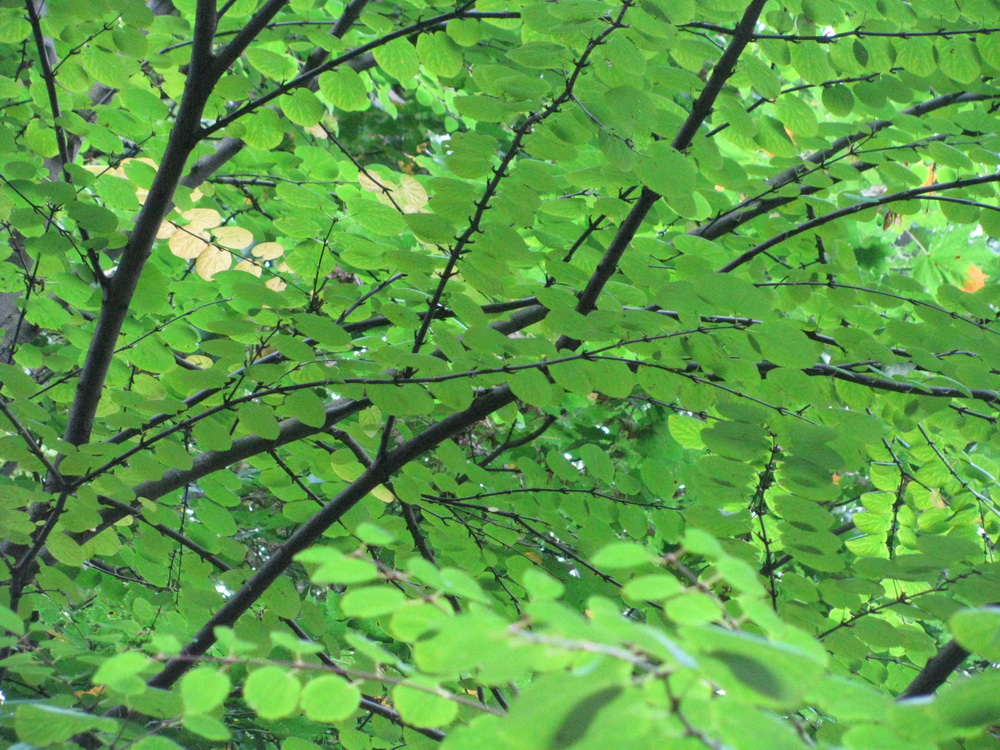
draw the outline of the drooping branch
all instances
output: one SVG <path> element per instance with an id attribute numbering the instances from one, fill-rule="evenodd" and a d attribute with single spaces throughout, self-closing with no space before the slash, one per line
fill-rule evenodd
<path id="1" fill-rule="evenodd" d="M 855 144 L 892 125 L 894 120 L 884 119 L 867 123 L 863 130 L 837 139 L 828 148 L 820 150 L 806 158 L 803 164 L 788 168 L 767 181 L 767 190 L 761 195 L 749 197 L 733 208 L 694 229 L 690 234 L 712 240 L 731 233 L 747 222 L 792 202 L 802 196 L 819 192 L 820 188 L 803 184 L 798 195 L 782 196 L 776 194 L 781 188 L 797 182 L 808 172 L 823 165 Z M 919 117 L 945 107 L 971 102 L 997 99 L 998 95 L 960 92 L 942 95 L 901 110 L 898 115 Z M 859 171 L 865 171 L 874 167 L 870 162 L 853 165 Z"/>
<path id="2" fill-rule="evenodd" d="M 491 12 L 478 12 L 458 10 L 436 16 L 396 30 L 358 47 L 303 73 L 262 96 L 246 104 L 204 128 L 201 134 L 206 137 L 226 127 L 236 120 L 268 104 L 284 94 L 297 88 L 308 85 L 312 79 L 325 72 L 347 63 L 395 40 L 433 28 L 452 19 L 465 18 L 520 18 L 520 13 L 503 11 Z"/>
<path id="3" fill-rule="evenodd" d="M 777 40 L 794 43 L 811 42 L 826 44 L 833 44 L 840 40 L 848 38 L 873 38 L 906 39 L 926 37 L 948 39 L 959 36 L 987 35 L 1000 32 L 1000 28 L 974 28 L 950 30 L 946 29 L 923 32 L 908 31 L 890 32 L 868 31 L 860 26 L 854 30 L 826 35 L 774 34 L 755 33 L 752 40 Z M 711 31 L 715 33 L 730 36 L 736 34 L 735 30 L 715 24 L 704 22 L 691 22 L 680 26 L 678 28 Z"/>
<path id="4" fill-rule="evenodd" d="M 961 179 L 946 183 L 936 183 L 882 196 L 860 203 L 854 204 L 809 220 L 776 235 L 750 249 L 720 268 L 718 273 L 728 273 L 770 249 L 799 234 L 810 231 L 833 221 L 876 207 L 896 202 L 916 199 L 928 193 L 940 192 L 1000 181 L 1000 174 L 993 174 Z"/>

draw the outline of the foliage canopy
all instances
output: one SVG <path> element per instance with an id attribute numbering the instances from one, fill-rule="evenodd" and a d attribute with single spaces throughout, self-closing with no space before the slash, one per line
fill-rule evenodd
<path id="1" fill-rule="evenodd" d="M 0 739 L 18 747 L 199 748 L 225 743 L 258 748 L 617 748 L 991 748 L 1000 718 L 1000 595 L 997 412 L 1000 390 L 998 247 L 1000 8 L 996 0 L 559 0 L 554 2 L 369 0 L 0 0 L 0 253 L 0 530 L 4 585 L 0 592 Z"/>

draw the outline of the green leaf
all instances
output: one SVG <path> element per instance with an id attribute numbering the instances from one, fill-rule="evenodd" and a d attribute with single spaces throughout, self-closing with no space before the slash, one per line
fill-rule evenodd
<path id="1" fill-rule="evenodd" d="M 1000 611 L 1000 607 L 985 607 L 977 609 L 969 609 L 961 610 L 953 615 L 949 623 L 955 639 L 966 649 L 982 657 L 992 661 L 1000 658 Z"/>
<path id="2" fill-rule="evenodd" d="M 250 672 L 244 687 L 243 696 L 246 701 L 263 720 L 275 720 L 291 716 L 298 708 L 301 686 L 297 678 L 285 668 L 276 666 L 266 666 Z"/>
<path id="3" fill-rule="evenodd" d="M 275 148 L 282 142 L 284 135 L 281 123 L 277 115 L 272 109 L 262 108 L 247 116 L 242 120 L 243 130 L 242 137 L 248 145 L 258 150 L 267 151 Z"/>
<path id="4" fill-rule="evenodd" d="M 408 82 L 419 74 L 420 62 L 417 52 L 412 44 L 406 39 L 400 38 L 376 48 L 373 52 L 376 61 L 380 68 L 389 75 L 401 82 Z"/>
<path id="5" fill-rule="evenodd" d="M 302 691 L 301 701 L 302 709 L 310 720 L 326 723 L 340 722 L 348 718 L 357 710 L 361 695 L 359 689 L 339 676 L 326 675 L 310 680 Z"/>
<path id="6" fill-rule="evenodd" d="M 651 557 L 648 551 L 640 545 L 628 542 L 616 542 L 604 547 L 593 556 L 593 564 L 599 568 L 619 569 L 642 566 L 650 562 Z"/>
<path id="7" fill-rule="evenodd" d="M 332 583 L 359 583 L 375 579 L 378 575 L 378 570 L 371 561 L 347 556 L 333 549 L 314 547 L 299 554 L 296 559 L 304 563 L 318 563 L 319 567 L 311 573 L 310 578 L 316 585 L 324 585 Z"/>
<path id="8" fill-rule="evenodd" d="M 94 729 L 111 733 L 117 729 L 117 724 L 114 720 L 67 708 L 48 705 L 38 702 L 27 702 L 16 707 L 13 724 L 18 738 L 32 746 L 44 747 L 65 742 L 75 735 Z"/>
<path id="9" fill-rule="evenodd" d="M 295 124 L 305 127 L 310 127 L 318 123 L 325 113 L 325 109 L 315 94 L 304 88 L 298 88 L 290 94 L 282 97 L 281 104 L 282 112 Z"/>
<path id="10" fill-rule="evenodd" d="M 341 602 L 341 608 L 345 615 L 355 617 L 375 617 L 389 613 L 398 608 L 406 599 L 405 595 L 399 590 L 382 586 L 371 586 L 362 588 L 352 589 L 343 596 Z"/>
<path id="11" fill-rule="evenodd" d="M 960 683 L 941 690 L 928 709 L 932 716 L 952 726 L 965 728 L 990 726 L 1000 721 L 1000 676 L 992 672 L 984 672 Z"/>
<path id="12" fill-rule="evenodd" d="M 436 75 L 447 77 L 457 76 L 463 70 L 463 64 L 461 52 L 455 42 L 446 33 L 431 33 L 418 36 L 416 48 L 420 61 L 428 70 Z"/>
<path id="13" fill-rule="evenodd" d="M 640 158 L 635 167 L 636 174 L 645 185 L 660 194 L 671 198 L 689 195 L 695 186 L 695 172 L 688 158 L 664 142 L 659 141 L 652 144 L 647 150 L 644 158 Z"/>
<path id="14" fill-rule="evenodd" d="M 145 690 L 145 682 L 140 676 L 148 671 L 152 663 L 147 655 L 139 652 L 129 651 L 114 656 L 101 663 L 93 678 L 94 684 L 104 684 L 125 695 L 137 695 Z"/>
<path id="15" fill-rule="evenodd" d="M 515 372 L 510 382 L 511 389 L 518 398 L 536 407 L 543 407 L 549 404 L 553 393 L 552 386 L 546 376 L 539 369 L 531 368 Z"/>
<path id="16" fill-rule="evenodd" d="M 362 111 L 370 108 L 370 101 L 364 79 L 350 67 L 343 66 L 331 71 L 325 72 L 319 76 L 320 93 L 335 107 L 345 111 Z"/>
<path id="17" fill-rule="evenodd" d="M 403 220 L 417 238 L 425 242 L 445 246 L 452 244 L 455 239 L 455 228 L 451 223 L 438 215 L 426 213 L 414 213 L 404 215 Z"/>
<path id="18" fill-rule="evenodd" d="M 973 43 L 964 37 L 956 37 L 938 46 L 938 61 L 941 71 L 959 83 L 968 84 L 977 80 L 981 74 L 981 67 L 977 58 Z"/>
<path id="19" fill-rule="evenodd" d="M 180 684 L 180 691 L 184 704 L 185 715 L 209 713 L 224 702 L 230 691 L 231 685 L 229 678 L 226 674 L 208 666 L 203 666 L 190 671 L 182 677 Z"/>
<path id="20" fill-rule="evenodd" d="M 420 727 L 436 727 L 445 726 L 455 719 L 458 713 L 458 704 L 433 692 L 427 692 L 408 685 L 397 685 L 392 690 L 393 701 L 403 720 Z M 432 691 L 440 690 L 432 683 L 418 683 Z"/>

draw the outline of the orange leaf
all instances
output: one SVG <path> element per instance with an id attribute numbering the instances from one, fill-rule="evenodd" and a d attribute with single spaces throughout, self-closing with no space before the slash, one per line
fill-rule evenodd
<path id="1" fill-rule="evenodd" d="M 970 264 L 965 281 L 960 290 L 971 293 L 977 292 L 985 286 L 985 279 L 989 278 L 980 268 L 973 264 Z"/>
<path id="2" fill-rule="evenodd" d="M 936 163 L 932 163 L 928 171 L 928 175 L 922 186 L 925 187 L 935 184 L 936 180 Z"/>

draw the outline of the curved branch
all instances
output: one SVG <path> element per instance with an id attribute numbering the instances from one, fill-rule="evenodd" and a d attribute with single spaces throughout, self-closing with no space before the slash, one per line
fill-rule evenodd
<path id="1" fill-rule="evenodd" d="M 797 235 L 817 228 L 830 222 L 876 207 L 891 203 L 919 198 L 927 194 L 1000 181 L 1000 173 L 957 180 L 947 183 L 937 183 L 879 197 L 863 203 L 859 203 L 822 215 L 776 235 L 752 248 L 720 268 L 718 273 L 727 273 L 744 264 L 773 247 Z"/>
<path id="2" fill-rule="evenodd" d="M 798 195 L 764 198 L 760 196 L 751 197 L 722 215 L 710 220 L 693 230 L 690 234 L 713 240 L 730 233 L 749 221 L 794 201 L 803 195 L 808 195 L 821 191 L 818 187 L 803 185 Z M 763 195 L 770 194 L 785 186 L 795 183 L 807 172 L 825 163 L 833 157 L 858 142 L 892 125 L 894 120 L 884 119 L 867 123 L 864 130 L 838 139 L 828 148 L 819 151 L 806 158 L 802 164 L 787 169 L 767 181 L 768 189 Z M 898 114 L 919 117 L 947 106 L 976 101 L 984 101 L 1000 98 L 998 94 L 963 93 L 945 94 L 902 110 Z M 866 163 L 854 165 L 859 172 L 871 169 L 875 164 Z"/>

